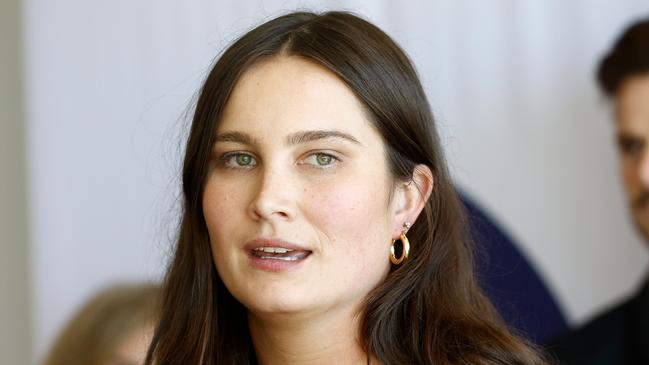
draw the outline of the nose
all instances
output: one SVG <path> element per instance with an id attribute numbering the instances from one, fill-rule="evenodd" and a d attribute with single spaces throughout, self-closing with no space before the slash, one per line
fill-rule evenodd
<path id="1" fill-rule="evenodd" d="M 260 176 L 257 190 L 250 203 L 248 210 L 250 215 L 254 220 L 279 221 L 290 221 L 294 219 L 296 211 L 295 199 L 292 193 L 292 188 L 293 184 L 290 178 L 290 174 L 270 167 L 266 167 Z"/>

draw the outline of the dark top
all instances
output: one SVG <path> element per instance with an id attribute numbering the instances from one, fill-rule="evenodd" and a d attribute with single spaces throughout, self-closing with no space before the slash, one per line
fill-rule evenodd
<path id="1" fill-rule="evenodd" d="M 648 280 L 634 296 L 593 319 L 585 325 L 558 338 L 548 349 L 556 355 L 561 365 L 579 365 L 583 364 L 594 365 L 649 365 L 649 282 Z"/>

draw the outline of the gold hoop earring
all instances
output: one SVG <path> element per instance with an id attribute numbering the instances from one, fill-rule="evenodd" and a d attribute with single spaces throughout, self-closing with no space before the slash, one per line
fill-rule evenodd
<path id="1" fill-rule="evenodd" d="M 395 247 L 394 245 L 397 240 L 393 240 L 390 250 L 390 260 L 394 265 L 399 265 L 408 258 L 410 248 L 409 241 L 406 235 L 406 233 L 410 226 L 410 223 L 406 222 L 404 225 L 404 229 L 399 239 L 402 245 L 401 253 L 400 257 L 397 258 L 395 254 Z"/>

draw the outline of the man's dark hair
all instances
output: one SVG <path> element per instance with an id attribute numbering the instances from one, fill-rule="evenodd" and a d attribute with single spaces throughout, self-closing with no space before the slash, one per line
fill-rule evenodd
<path id="1" fill-rule="evenodd" d="M 643 73 L 649 73 L 649 18 L 643 18 L 630 25 L 616 42 L 612 50 L 602 59 L 597 72 L 597 79 L 602 90 L 607 96 L 613 96 L 616 94 L 624 80 L 631 76 Z"/>

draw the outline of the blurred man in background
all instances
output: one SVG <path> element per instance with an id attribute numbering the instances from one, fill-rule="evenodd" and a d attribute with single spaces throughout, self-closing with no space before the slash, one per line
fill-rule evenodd
<path id="1" fill-rule="evenodd" d="M 605 95 L 613 101 L 615 112 L 615 122 L 622 180 L 625 185 L 629 207 L 637 229 L 649 244 L 649 17 L 630 25 L 617 41 L 612 50 L 604 57 L 599 66 L 597 77 L 600 86 Z M 649 282 L 645 281 L 639 291 L 631 298 L 601 314 L 582 327 L 560 339 L 552 349 L 558 356 L 562 364 L 649 364 Z"/>

